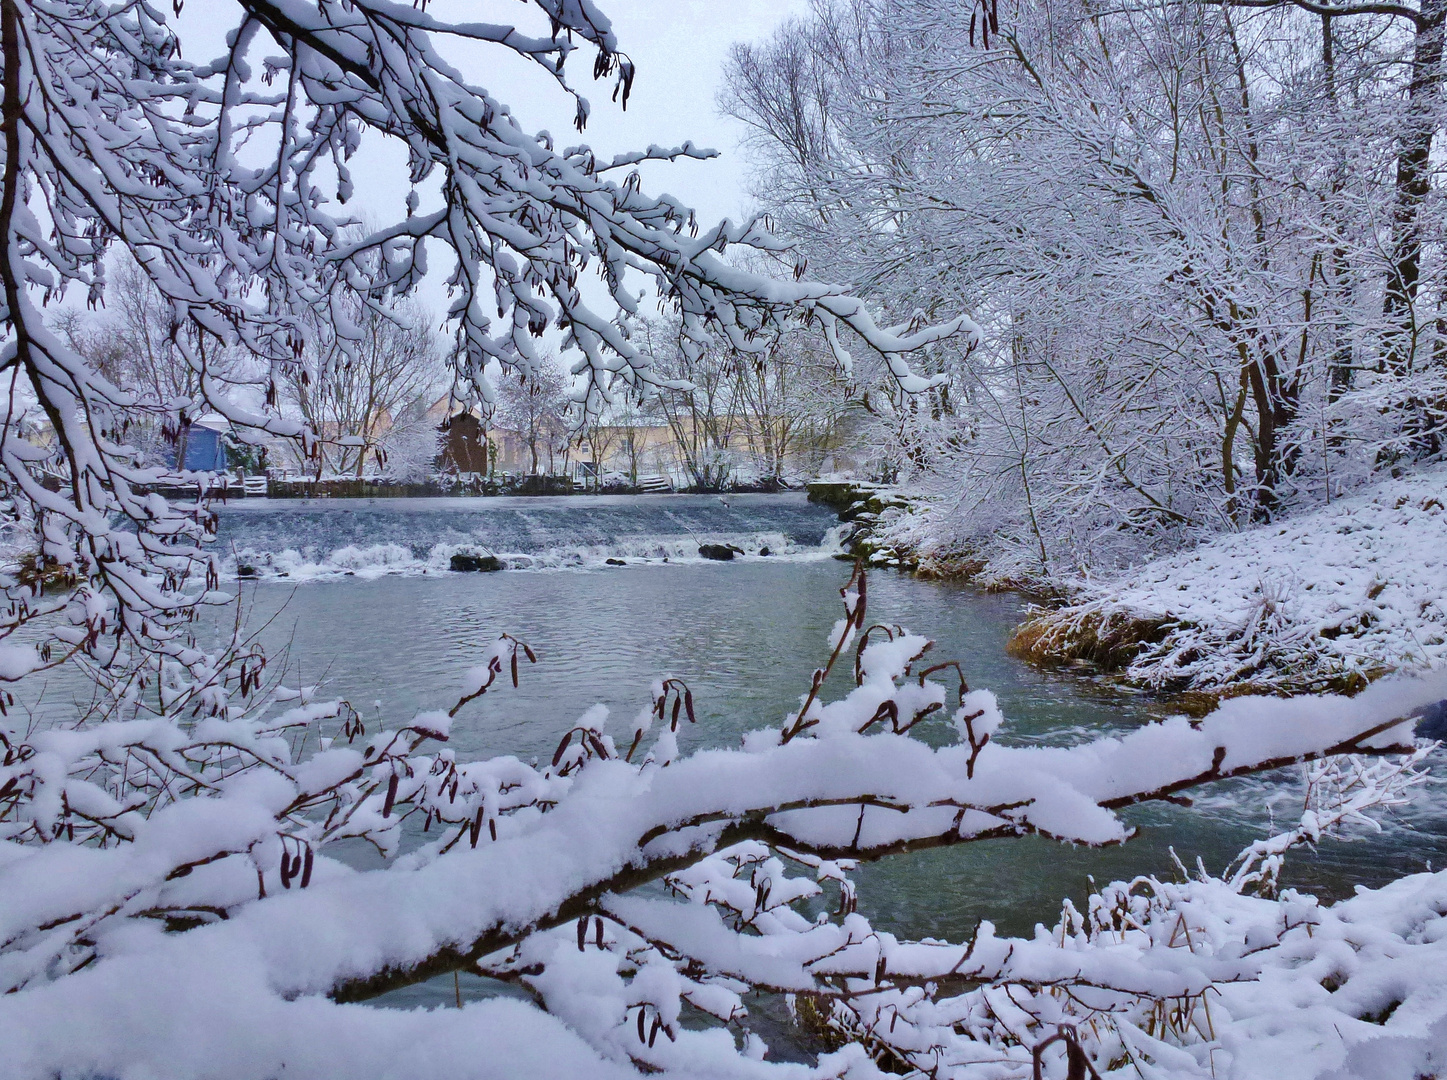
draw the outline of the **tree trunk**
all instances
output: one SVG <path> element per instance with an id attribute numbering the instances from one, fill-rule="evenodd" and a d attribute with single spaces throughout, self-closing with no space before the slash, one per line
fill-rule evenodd
<path id="1" fill-rule="evenodd" d="M 1353 378 L 1353 353 L 1348 324 L 1347 309 L 1351 300 L 1350 268 L 1344 243 L 1339 236 L 1332 248 L 1329 277 L 1324 275 L 1332 320 L 1333 348 L 1328 364 L 1328 400 L 1334 402 L 1351 389 Z M 1322 14 L 1322 63 L 1325 94 L 1334 117 L 1340 117 L 1336 83 L 1334 34 L 1331 14 Z M 1333 202 L 1345 185 L 1346 165 L 1344 147 L 1338 153 L 1332 185 Z M 1340 438 L 1328 434 L 1328 445 L 1340 446 Z M 1335 226 L 1342 231 L 1338 221 Z"/>
<path id="2" fill-rule="evenodd" d="M 186 471 L 186 458 L 189 442 L 190 423 L 183 418 L 180 422 L 176 444 L 176 457 L 175 461 L 176 471 L 180 473 Z"/>
<path id="3" fill-rule="evenodd" d="M 1447 0 L 1423 0 L 1416 26 L 1412 66 L 1405 116 L 1397 160 L 1391 250 L 1382 314 L 1388 326 L 1383 368 L 1396 374 L 1408 374 L 1412 369 L 1418 334 L 1414 309 L 1419 284 L 1423 243 L 1421 211 L 1430 190 L 1432 144 L 1436 129 L 1435 104 L 1441 81 L 1444 24 L 1447 20 Z"/>

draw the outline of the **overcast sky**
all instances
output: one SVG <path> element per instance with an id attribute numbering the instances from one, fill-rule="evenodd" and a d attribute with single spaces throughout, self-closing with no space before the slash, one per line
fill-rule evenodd
<path id="1" fill-rule="evenodd" d="M 611 102 L 600 83 L 592 96 L 593 118 L 585 135 L 598 148 L 609 152 L 640 148 L 651 142 L 675 146 L 687 139 L 720 151 L 723 159 L 705 163 L 681 163 L 653 173 L 652 186 L 655 191 L 661 178 L 664 188 L 698 210 L 701 219 L 741 216 L 747 205 L 746 167 L 736 146 L 743 130 L 735 121 L 718 116 L 715 99 L 729 46 L 736 40 L 756 41 L 764 38 L 788 16 L 805 12 L 806 0 L 601 0 L 600 5 L 611 17 L 622 48 L 636 61 L 639 74 L 626 115 Z M 522 104 L 514 110 L 526 119 Z"/>
<path id="2" fill-rule="evenodd" d="M 749 212 L 748 165 L 739 146 L 744 128 L 719 114 L 716 104 L 724 63 L 732 42 L 762 40 L 787 18 L 807 11 L 806 0 L 597 0 L 612 23 L 621 50 L 635 61 L 637 76 L 626 112 L 611 100 L 612 80 L 591 81 L 594 47 L 584 44 L 568 63 L 569 78 L 593 106 L 590 121 L 580 136 L 573 126 L 574 108 L 570 100 L 538 66 L 518 59 L 501 47 L 473 45 L 461 50 L 453 39 L 439 39 L 439 48 L 467 77 L 509 107 L 526 132 L 550 131 L 558 148 L 585 143 L 603 158 L 655 144 L 671 148 L 688 141 L 720 152 L 720 158 L 643 166 L 644 191 L 671 194 L 696 211 L 702 227 L 725 217 L 737 220 Z M 402 217 L 409 188 L 405 154 L 400 144 L 372 136 L 351 163 L 357 194 L 349 208 L 378 223 Z M 186 0 L 178 25 L 186 57 L 200 63 L 223 54 L 226 33 L 238 26 L 240 10 L 235 0 Z M 547 36 L 549 26 L 535 5 L 514 0 L 430 0 L 427 13 L 440 21 L 507 23 L 533 35 Z M 434 250 L 432 269 L 417 295 L 427 307 L 439 313 L 447 307 L 444 280 L 452 265 Z M 423 212 L 437 195 L 435 182 L 420 190 Z M 254 71 L 268 50 L 257 46 L 252 57 Z"/>
<path id="3" fill-rule="evenodd" d="M 621 49 L 634 60 L 638 71 L 627 113 L 610 100 L 611 81 L 591 82 L 592 46 L 582 46 L 569 63 L 570 76 L 592 103 L 592 119 L 581 137 L 572 129 L 572 105 L 548 78 L 529 64 L 508 61 L 500 47 L 475 47 L 475 55 L 448 55 L 467 75 L 512 109 L 526 131 L 550 130 L 560 147 L 585 141 L 603 156 L 653 145 L 672 146 L 688 141 L 720 151 L 721 159 L 648 168 L 645 189 L 669 192 L 697 210 L 701 221 L 742 215 L 747 210 L 747 170 L 738 147 L 742 126 L 719 115 L 715 103 L 727 50 L 735 40 L 759 41 L 789 16 L 804 13 L 808 0 L 600 0 L 599 6 L 611 18 Z M 179 23 L 186 55 L 195 62 L 221 54 L 225 33 L 238 23 L 238 9 L 233 0 L 187 0 Z M 440 20 L 509 22 L 531 33 L 547 33 L 535 7 L 512 0 L 432 0 L 427 12 Z M 358 197 L 379 202 L 365 208 L 390 217 L 399 211 L 406 191 L 404 160 L 399 152 L 393 158 L 369 158 L 367 168 L 357 170 Z"/>

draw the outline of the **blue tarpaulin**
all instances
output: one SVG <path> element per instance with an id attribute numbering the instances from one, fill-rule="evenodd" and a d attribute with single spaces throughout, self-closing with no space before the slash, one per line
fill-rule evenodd
<path id="1" fill-rule="evenodd" d="M 190 426 L 186 439 L 184 471 L 209 472 L 227 472 L 227 460 L 224 442 L 224 429 L 203 420 Z M 174 464 L 174 450 L 170 461 Z"/>

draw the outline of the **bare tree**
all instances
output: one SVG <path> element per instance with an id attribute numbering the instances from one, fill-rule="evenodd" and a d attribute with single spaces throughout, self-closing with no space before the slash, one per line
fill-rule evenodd
<path id="1" fill-rule="evenodd" d="M 613 414 L 613 418 L 619 432 L 619 444 L 627 463 L 627 476 L 630 484 L 638 485 L 640 476 L 640 466 L 646 445 L 647 430 L 656 420 L 656 411 L 646 411 L 639 403 L 627 402 Z"/>
<path id="2" fill-rule="evenodd" d="M 528 448 L 530 474 L 539 475 L 545 458 L 549 475 L 553 474 L 558 455 L 564 452 L 571 436 L 568 414 L 571 404 L 568 392 L 570 379 L 552 356 L 540 356 L 531 373 L 504 380 L 498 390 L 497 423 L 514 430 Z"/>
<path id="3" fill-rule="evenodd" d="M 657 394 L 650 396 L 629 392 L 617 396 L 595 423 L 597 434 L 589 433 L 600 461 L 610 461 L 625 474 L 630 485 L 637 485 L 645 465 L 651 457 L 651 467 L 660 468 L 658 456 L 667 450 L 655 434 L 667 425 Z"/>
<path id="4" fill-rule="evenodd" d="M 386 467 L 387 446 L 408 441 L 419 425 L 430 427 L 425 408 L 435 398 L 445 378 L 439 342 L 431 327 L 432 316 L 414 301 L 398 301 L 381 310 L 359 303 L 353 304 L 343 331 L 329 324 L 314 327 L 313 345 L 286 373 L 287 401 L 318 437 L 301 465 L 322 472 L 362 476 L 369 457 L 378 469 Z"/>
<path id="5" fill-rule="evenodd" d="M 595 490 L 601 487 L 607 463 L 619 449 L 626 449 L 624 435 L 605 416 L 592 416 L 579 434 L 579 446 L 586 444 L 591 456 L 592 474 L 588 479 Z"/>
<path id="6" fill-rule="evenodd" d="M 173 308 L 128 252 L 121 251 L 110 274 L 103 307 L 93 313 L 65 307 L 58 312 L 54 324 L 69 346 L 118 386 L 124 387 L 137 398 L 132 425 L 126 436 L 147 451 L 153 461 L 170 455 L 179 467 L 186 461 L 191 424 L 210 408 L 203 395 L 201 374 L 188 360 L 182 337 L 212 379 L 230 386 L 256 384 L 256 369 L 242 352 L 211 336 L 198 333 L 196 327 L 178 320 Z"/>
<path id="7" fill-rule="evenodd" d="M 645 322 L 642 335 L 650 348 L 655 350 L 655 370 L 675 386 L 658 394 L 658 409 L 672 432 L 673 447 L 684 472 L 690 477 L 692 486 L 707 492 L 725 488 L 736 466 L 735 438 L 742 433 L 742 403 L 736 387 L 736 370 L 746 360 L 731 348 L 689 349 L 674 346 L 670 329 L 663 322 Z"/>
<path id="8" fill-rule="evenodd" d="M 743 413 L 749 446 L 761 478 L 781 483 L 789 466 L 805 458 L 816 462 L 837 433 L 852 390 L 829 350 L 818 348 L 805 329 L 799 328 L 781 332 L 767 357 L 746 358 L 735 366 L 735 391 Z"/>

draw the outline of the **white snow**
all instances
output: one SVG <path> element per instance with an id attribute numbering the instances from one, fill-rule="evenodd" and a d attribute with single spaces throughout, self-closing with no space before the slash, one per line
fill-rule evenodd
<path id="1" fill-rule="evenodd" d="M 1447 468 L 1437 467 L 1406 478 L 1385 481 L 1364 493 L 1287 520 L 1218 537 L 1191 550 L 1084 586 L 1067 610 L 1051 617 L 1060 626 L 1073 619 L 1117 616 L 1169 622 L 1169 632 L 1162 643 L 1146 648 L 1126 671 L 1129 678 L 1150 685 L 1216 686 L 1236 682 L 1305 684 L 1353 672 L 1373 676 L 1384 670 L 1437 668 L 1447 659 Z"/>
<path id="2" fill-rule="evenodd" d="M 1328 910 L 1303 897 L 1243 898 L 1241 888 L 1270 884 L 1283 851 L 1391 801 L 1416 780 L 1413 764 L 1325 774 L 1293 834 L 1252 849 L 1232 878 L 1151 887 L 1156 898 L 1122 924 L 1113 910 L 1135 911 L 1134 884 L 1106 888 L 1087 928 L 1067 911 L 1063 929 L 1028 940 L 1000 939 L 985 925 L 973 943 L 901 942 L 854 911 L 853 861 L 913 845 L 1037 833 L 1085 844 L 1120 843 L 1132 833 L 1112 809 L 1194 783 L 1322 753 L 1410 749 L 1410 710 L 1447 695 L 1447 676 L 1383 679 L 1355 698 L 1234 698 L 1201 722 L 1181 717 L 1070 747 L 1011 746 L 994 696 L 977 689 L 948 713 L 950 687 L 913 673 L 925 639 L 906 633 L 868 643 L 849 693 L 813 707 L 822 721 L 796 734 L 682 756 L 665 744 L 640 765 L 619 759 L 600 706 L 580 717 L 552 766 L 533 767 L 511 757 L 460 763 L 450 749 L 423 752 L 449 729 L 440 713 L 356 739 L 349 709 L 278 689 L 279 712 L 229 710 L 200 722 L 168 717 L 11 736 L 0 787 L 19 795 L 0 846 L 0 970 L 1 1079 L 73 1074 L 136 1077 L 370 1076 L 627 1076 L 630 1061 L 680 1077 L 809 1078 L 879 1076 L 859 1042 L 810 1066 L 772 1064 L 743 1028 L 698 1030 L 681 1022 L 683 1000 L 722 1022 L 744 1023 L 748 988 L 851 993 L 833 1005 L 847 1034 L 873 1027 L 896 1055 L 925 1054 L 948 1080 L 1027 1076 L 1029 1046 L 1083 1005 L 1096 1025 L 1089 1046 L 1103 1067 L 1123 1052 L 1177 1077 L 1273 1055 L 1296 1062 L 1283 1079 L 1345 1068 L 1379 1027 L 1360 1016 L 1390 1004 L 1405 1060 L 1422 1061 L 1447 1003 L 1438 952 L 1446 941 L 1447 879 L 1417 879 Z M 397 1015 L 327 1001 L 327 992 L 430 963 L 458 949 L 479 956 L 483 971 L 527 983 L 554 1017 L 515 1003 Z M 325 855 L 329 841 L 362 836 L 391 856 L 406 813 L 427 815 L 427 842 L 379 870 L 353 872 Z M 1164 1001 L 1190 1017 L 1213 985 L 1208 1038 L 1194 1020 L 1160 1031 L 1149 1019 Z M 960 742 L 935 748 L 911 733 L 920 716 L 958 733 Z M 1333 1022 L 1348 1034 L 1304 1054 L 1292 1031 L 1325 1032 Z M 824 890 L 840 895 L 834 917 L 800 911 Z M 1320 979 L 1329 964 L 1346 980 L 1325 1006 Z M 157 916 L 170 913 L 204 924 L 168 934 Z M 631 890 L 662 876 L 677 901 Z M 1337 941 L 1361 942 L 1357 960 L 1339 959 Z M 845 596 L 850 611 L 863 618 L 863 586 Z"/>

